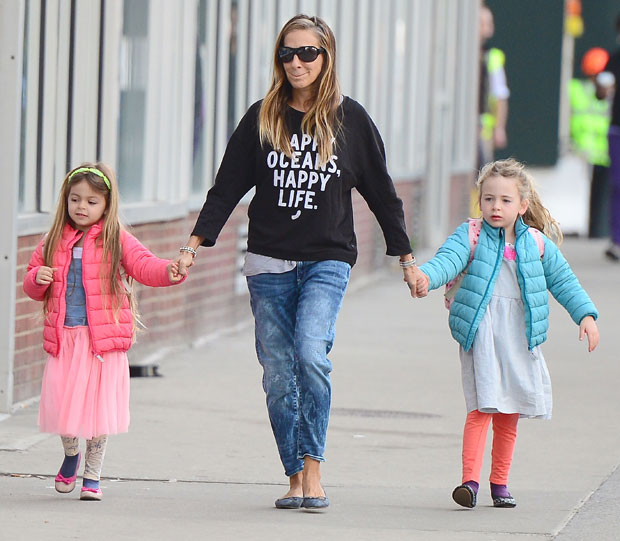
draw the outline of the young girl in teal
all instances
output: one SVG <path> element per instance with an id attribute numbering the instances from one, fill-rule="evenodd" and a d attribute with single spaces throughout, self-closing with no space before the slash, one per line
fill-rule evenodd
<path id="1" fill-rule="evenodd" d="M 557 223 L 541 203 L 530 176 L 523 165 L 512 159 L 491 162 L 483 168 L 477 182 L 482 219 L 479 236 L 474 247 L 470 234 L 470 222 L 465 222 L 443 244 L 432 259 L 420 267 L 427 279 L 417 283 L 417 295 L 421 296 L 449 282 L 466 270 L 465 275 L 450 307 L 449 323 L 452 335 L 460 345 L 462 380 L 468 414 L 464 431 L 462 457 L 462 483 L 453 490 L 453 498 L 459 505 L 472 508 L 476 505 L 485 442 L 489 423 L 493 420 L 493 443 L 490 483 L 494 507 L 513 507 L 517 504 L 507 488 L 519 417 L 550 419 L 552 407 L 551 384 L 546 363 L 539 346 L 546 340 L 549 310 L 547 289 L 565 307 L 579 328 L 579 339 L 588 338 L 589 352 L 598 345 L 599 335 L 595 320 L 598 316 L 596 308 L 579 283 L 557 246 L 549 237 L 561 242 L 562 234 Z M 530 227 L 543 233 L 531 234 Z"/>

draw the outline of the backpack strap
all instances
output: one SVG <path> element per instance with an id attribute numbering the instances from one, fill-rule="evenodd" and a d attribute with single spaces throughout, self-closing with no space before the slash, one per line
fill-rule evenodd
<path id="1" fill-rule="evenodd" d="M 474 251 L 479 239 L 480 234 L 482 225 L 482 218 L 469 218 L 468 220 L 469 226 L 468 233 L 470 248 L 470 254 L 469 263 L 473 260 Z"/>
<path id="2" fill-rule="evenodd" d="M 542 234 L 539 230 L 529 226 L 528 230 L 534 239 L 537 245 L 541 259 L 544 255 L 545 247 L 544 240 Z"/>
<path id="3" fill-rule="evenodd" d="M 482 219 L 469 218 L 468 221 L 468 235 L 470 250 L 470 254 L 468 263 L 466 267 L 459 275 L 445 285 L 444 301 L 446 308 L 450 309 L 453 300 L 458 290 L 470 264 L 473 259 L 475 248 L 478 242 L 482 224 Z"/>

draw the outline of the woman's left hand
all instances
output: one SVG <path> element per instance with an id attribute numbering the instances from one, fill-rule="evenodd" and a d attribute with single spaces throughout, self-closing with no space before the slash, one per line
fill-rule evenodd
<path id="1" fill-rule="evenodd" d="M 586 316 L 581 322 L 579 328 L 579 340 L 582 341 L 586 334 L 588 339 L 588 351 L 591 352 L 596 348 L 599 342 L 599 333 L 598 328 L 594 319 L 592 316 Z"/>
<path id="2" fill-rule="evenodd" d="M 410 290 L 411 297 L 415 298 L 420 297 L 425 297 L 428 293 L 428 281 L 425 274 L 415 265 L 414 266 L 403 268 L 404 275 L 403 279 L 407 284 Z"/>

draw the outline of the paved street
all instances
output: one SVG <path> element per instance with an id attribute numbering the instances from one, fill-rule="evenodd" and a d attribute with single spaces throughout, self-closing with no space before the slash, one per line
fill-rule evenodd
<path id="1" fill-rule="evenodd" d="M 234 332 L 214 337 L 192 348 L 171 351 L 159 367 L 163 377 L 132 378 L 132 423 L 129 434 L 110 437 L 103 475 L 103 503 L 79 502 L 78 491 L 65 496 L 54 492 L 53 481 L 63 452 L 58 437 L 37 433 L 35 404 L 0 422 L 0 539 L 77 539 L 325 539 L 511 540 L 522 539 L 596 540 L 619 539 L 620 441 L 619 352 L 620 348 L 618 274 L 620 267 L 602 259 L 603 241 L 568 239 L 562 249 L 600 310 L 601 345 L 592 355 L 578 339 L 578 331 L 564 310 L 552 300 L 551 329 L 544 349 L 554 387 L 554 413 L 552 421 L 524 420 L 520 424 L 510 487 L 519 504 L 514 510 L 492 508 L 487 484 L 483 482 L 476 510 L 461 509 L 451 501 L 451 490 L 459 483 L 461 431 L 465 413 L 456 343 L 450 338 L 440 291 L 422 300 L 410 299 L 397 267 L 385 272 L 373 283 L 348 291 L 338 325 L 333 353 L 333 406 L 323 478 L 332 506 L 324 513 L 276 510 L 272 501 L 285 492 L 285 480 L 269 427 L 249 319 Z M 488 478 L 489 461 L 487 457 L 482 478 Z"/>

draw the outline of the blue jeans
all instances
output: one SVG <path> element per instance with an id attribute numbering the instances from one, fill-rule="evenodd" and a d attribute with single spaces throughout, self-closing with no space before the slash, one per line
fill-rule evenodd
<path id="1" fill-rule="evenodd" d="M 263 369 L 263 382 L 270 421 L 286 475 L 291 476 L 303 470 L 305 455 L 323 462 L 331 398 L 331 385 L 330 380 L 331 364 L 327 357 L 332 347 L 335 334 L 335 324 L 349 279 L 351 267 L 345 262 L 329 260 L 314 262 L 298 262 L 296 268 L 288 272 L 279 274 L 266 273 L 247 277 L 251 304 L 255 320 L 256 352 Z"/>

